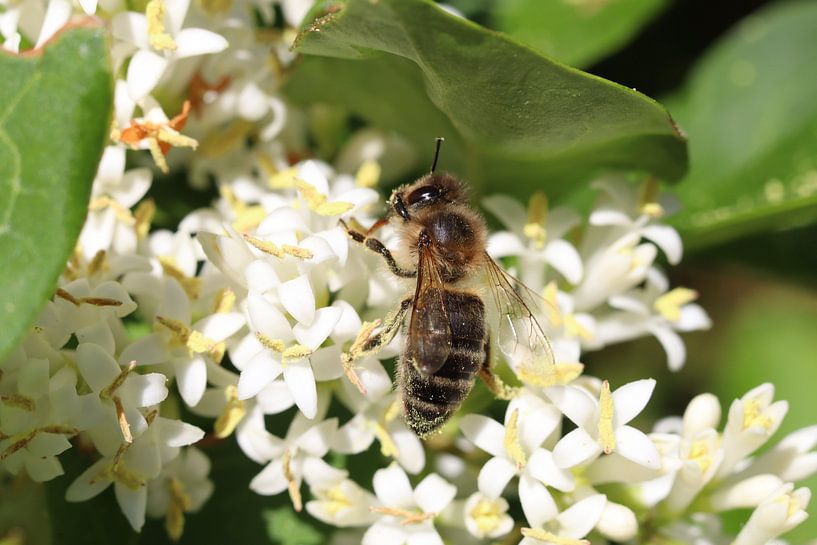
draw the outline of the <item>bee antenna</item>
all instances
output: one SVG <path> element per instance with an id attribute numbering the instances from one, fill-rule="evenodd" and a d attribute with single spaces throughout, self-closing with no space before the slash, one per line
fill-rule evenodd
<path id="1" fill-rule="evenodd" d="M 444 137 L 436 137 L 436 148 L 434 157 L 430 172 L 433 174 L 436 168 L 440 152 L 441 145 L 444 141 Z"/>

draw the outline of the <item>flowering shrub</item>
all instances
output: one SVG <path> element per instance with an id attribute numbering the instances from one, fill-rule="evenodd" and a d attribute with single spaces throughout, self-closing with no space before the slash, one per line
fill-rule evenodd
<path id="1" fill-rule="evenodd" d="M 665 270 L 683 259 L 681 236 L 665 220 L 680 207 L 651 177 L 635 182 L 611 174 L 593 182 L 594 204 L 588 213 L 567 205 L 552 206 L 541 191 L 521 201 L 492 187 L 476 202 L 499 227 L 488 238 L 488 252 L 544 300 L 540 318 L 557 360 L 544 376 L 525 373 L 513 356 L 495 366 L 514 389 L 510 401 L 465 404 L 442 434 L 422 441 L 405 426 L 391 376 L 402 338 L 348 366 L 344 355 L 409 293 L 413 284 L 397 282 L 375 254 L 349 238 L 339 220 L 368 229 L 383 215 L 383 155 L 402 149 L 384 134 L 361 128 L 341 153 L 350 169 L 305 156 L 292 133 L 305 127 L 302 111 L 285 101 L 278 90 L 296 58 L 288 47 L 312 2 L 293 0 L 270 3 L 152 0 L 138 6 L 114 1 L 25 0 L 6 6 L 0 17 L 5 50 L 16 51 L 28 42 L 41 46 L 76 13 L 97 14 L 109 24 L 115 80 L 113 127 L 92 187 L 87 219 L 55 291 L 24 338 L 0 362 L 0 470 L 44 483 L 61 477 L 66 450 L 80 451 L 85 469 L 67 487 L 65 502 L 85 502 L 111 487 L 120 510 L 134 531 L 142 531 L 147 516 L 161 519 L 171 540 L 182 538 L 187 517 L 220 492 L 210 479 L 211 445 L 232 440 L 259 469 L 247 486 L 260 496 L 286 495 L 293 509 L 336 528 L 332 543 L 425 545 L 490 540 L 511 543 L 569 545 L 616 542 L 763 545 L 803 522 L 811 493 L 796 484 L 817 472 L 817 427 L 803 428 L 767 446 L 789 410 L 767 382 L 731 402 L 724 418 L 718 398 L 705 392 L 690 401 L 682 416 L 665 417 L 649 429 L 638 419 L 656 388 L 670 388 L 649 378 L 625 382 L 581 365 L 586 353 L 650 335 L 662 345 L 670 370 L 681 371 L 687 357 L 682 333 L 708 329 L 712 325 L 693 288 L 671 285 Z M 156 172 L 185 169 L 194 188 L 218 187 L 212 205 L 188 212 L 173 230 L 151 227 L 159 203 L 147 198 Z M 381 463 L 370 480 L 349 461 L 374 447 Z M 735 533 L 721 525 L 720 514 L 740 508 L 752 511 Z M 387 225 L 383 238 L 388 247 L 400 244 Z"/>

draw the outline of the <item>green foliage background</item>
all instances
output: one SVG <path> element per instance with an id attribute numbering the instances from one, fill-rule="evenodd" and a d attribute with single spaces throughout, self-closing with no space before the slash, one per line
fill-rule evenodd
<path id="1" fill-rule="evenodd" d="M 374 6 L 362 0 L 348 0 L 347 11 L 317 36 L 307 33 L 297 45 L 305 57 L 290 76 L 286 89 L 290 100 L 306 108 L 320 156 L 331 161 L 350 134 L 349 119 L 399 133 L 414 147 L 417 163 L 384 172 L 393 184 L 424 170 L 433 136 L 447 137 L 443 166 L 471 180 L 483 194 L 501 187 L 524 198 L 536 187 L 580 205 L 588 201 L 587 180 L 605 169 L 661 175 L 687 208 L 674 219 L 688 250 L 672 281 L 697 289 L 715 324 L 712 331 L 688 335 L 688 364 L 678 375 L 667 372 L 658 342 L 647 339 L 587 356 L 588 371 L 621 382 L 650 375 L 659 379 L 651 417 L 680 412 L 693 394 L 713 390 L 725 403 L 763 381 L 775 382 L 778 397 L 790 401 L 790 413 L 779 435 L 814 422 L 817 405 L 812 389 L 817 382 L 817 292 L 815 247 L 817 207 L 817 3 L 808 0 L 725 2 L 698 0 L 450 0 L 475 23 L 447 17 L 422 0 L 382 0 Z M 5 141 L 25 136 L 31 144 L 20 148 L 25 170 L 45 152 L 65 162 L 22 179 L 32 193 L 43 197 L 17 213 L 60 222 L 15 226 L 13 232 L 30 234 L 31 241 L 0 233 L 0 351 L 8 349 L 36 314 L 71 249 L 83 217 L 94 167 L 100 155 L 110 113 L 110 76 L 100 31 L 84 31 L 67 35 L 39 60 L 0 55 L 0 74 L 42 74 L 28 97 L 54 106 L 35 115 L 24 101 L 0 116 L 0 186 L 5 196 L 18 178 L 9 159 L 14 150 Z M 63 457 L 68 475 L 43 488 L 19 480 L 0 483 L 0 544 L 14 538 L 9 529 L 22 528 L 30 543 L 165 543 L 161 523 L 150 522 L 141 536 L 130 532 L 109 491 L 88 503 L 70 506 L 62 500 L 66 485 L 88 462 L 73 450 Z M 306 545 L 323 542 L 326 528 L 290 511 L 286 497 L 265 498 L 248 491 L 247 482 L 259 470 L 229 442 L 210 450 L 217 493 L 200 514 L 189 517 L 183 543 L 272 543 Z M 182 178 L 154 183 L 160 223 L 170 226 L 202 200 L 186 200 Z M 15 116 L 54 121 L 39 137 L 13 124 Z M 786 537 L 795 544 L 817 535 L 817 516 Z M 384 464 L 374 449 L 349 461 L 358 469 Z M 0 83 L 0 104 L 10 104 L 20 89 Z M 99 52 L 89 64 L 72 50 L 83 44 Z M 8 294 L 37 293 L 26 310 L 8 305 L 23 300 Z M 76 148 L 49 151 L 52 142 L 77 142 Z M 86 85 L 55 76 L 61 70 L 73 73 Z M 670 115 L 689 138 L 689 154 L 673 123 Z M 37 261 L 26 263 L 24 247 L 36 248 Z M 748 513 L 733 513 L 727 523 L 737 525 Z M 10 213 L 6 198 L 0 201 L 0 216 Z M 320 15 L 333 2 L 322 2 L 312 15 Z M 488 399 L 479 390 L 471 403 Z M 48 58 L 59 58 L 59 66 L 49 66 Z M 647 96 L 659 97 L 668 111 Z"/>

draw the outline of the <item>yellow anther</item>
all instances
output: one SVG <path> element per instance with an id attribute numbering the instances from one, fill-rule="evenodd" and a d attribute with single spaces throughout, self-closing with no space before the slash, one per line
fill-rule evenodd
<path id="1" fill-rule="evenodd" d="M 359 167 L 355 175 L 356 185 L 360 187 L 368 188 L 372 188 L 377 185 L 381 175 L 381 166 L 377 161 L 371 160 L 366 160 Z"/>
<path id="2" fill-rule="evenodd" d="M 551 324 L 555 327 L 560 327 L 562 324 L 562 316 L 559 308 L 557 296 L 558 294 L 558 288 L 555 281 L 552 281 L 547 284 L 543 290 L 543 297 L 546 303 L 546 311 L 548 314 L 548 318 Z"/>
<path id="3" fill-rule="evenodd" d="M 156 213 L 156 205 L 154 199 L 146 199 L 137 206 L 134 213 L 135 223 L 135 228 L 137 236 L 140 240 L 145 239 L 149 232 L 151 223 Z"/>
<path id="4" fill-rule="evenodd" d="M 544 366 L 536 372 L 522 368 L 518 374 L 520 379 L 531 385 L 541 387 L 548 387 L 568 384 L 580 376 L 583 371 L 584 366 L 580 363 L 559 363 L 557 364 L 548 364 Z"/>
<path id="5" fill-rule="evenodd" d="M 663 208 L 658 202 L 658 198 L 660 191 L 659 184 L 657 178 L 651 177 L 642 184 L 639 205 L 639 211 L 643 214 L 656 219 L 662 217 L 665 212 Z"/>
<path id="6" fill-rule="evenodd" d="M 88 297 L 83 297 L 79 299 L 80 303 L 89 304 L 93 306 L 104 307 L 117 307 L 123 305 L 122 301 L 113 298 L 97 297 L 90 296 Z"/>
<path id="7" fill-rule="evenodd" d="M 157 324 L 162 326 L 171 332 L 180 344 L 185 344 L 191 330 L 186 324 L 178 320 L 157 315 L 155 318 Z"/>
<path id="8" fill-rule="evenodd" d="M 322 194 L 312 185 L 300 179 L 296 179 L 295 184 L 311 211 L 323 216 L 333 216 L 340 215 L 354 208 L 353 203 L 339 201 L 331 202 L 327 202 L 327 196 Z"/>
<path id="9" fill-rule="evenodd" d="M 701 441 L 696 441 L 691 445 L 688 459 L 697 464 L 702 474 L 706 472 L 712 466 L 713 460 L 707 440 L 699 440 Z"/>
<path id="10" fill-rule="evenodd" d="M 299 360 L 308 357 L 312 354 L 312 350 L 308 347 L 303 345 L 295 344 L 285 349 L 282 353 L 282 359 L 286 361 L 287 360 Z"/>
<path id="11" fill-rule="evenodd" d="M 236 293 L 230 288 L 221 288 L 216 294 L 213 306 L 213 313 L 226 313 L 230 312 L 234 309 L 236 301 Z"/>
<path id="12" fill-rule="evenodd" d="M 285 244 L 282 247 L 283 252 L 294 257 L 305 260 L 314 258 L 313 252 L 306 248 L 303 248 L 296 246 Z"/>
<path id="13" fill-rule="evenodd" d="M 518 469 L 523 469 L 527 462 L 525 453 L 519 440 L 518 429 L 518 424 L 519 410 L 515 409 L 512 413 L 506 426 L 503 445 L 508 455 L 516 464 Z"/>
<path id="14" fill-rule="evenodd" d="M 599 402 L 599 408 L 600 414 L 598 426 L 599 440 L 602 448 L 605 454 L 609 454 L 615 450 L 616 446 L 613 423 L 614 413 L 614 408 L 613 399 L 610 390 L 609 382 L 605 379 L 602 384 Z"/>
<path id="15" fill-rule="evenodd" d="M 123 438 L 126 443 L 133 443 L 133 438 L 123 405 L 121 400 L 118 396 L 114 396 L 113 399 L 118 424 L 120 428 Z"/>
<path id="16" fill-rule="evenodd" d="M 56 425 L 32 429 L 26 432 L 17 434 L 10 436 L 0 433 L 0 441 L 9 440 L 8 446 L 0 453 L 0 461 L 4 460 L 21 449 L 26 448 L 31 441 L 40 433 L 47 433 L 71 436 L 77 435 L 80 431 L 75 428 L 64 426 Z"/>
<path id="17" fill-rule="evenodd" d="M 568 335 L 588 341 L 593 340 L 594 335 L 577 320 L 573 314 L 569 314 L 564 317 L 565 329 Z"/>
<path id="18" fill-rule="evenodd" d="M 134 471 L 129 468 L 124 464 L 120 464 L 114 472 L 115 477 L 118 482 L 133 490 L 139 490 L 146 485 L 144 478 Z"/>
<path id="19" fill-rule="evenodd" d="M 260 167 L 263 172 L 268 178 L 268 184 L 270 178 L 279 173 L 279 169 L 278 169 L 273 161 L 268 154 L 264 153 L 259 153 L 257 157 Z"/>
<path id="20" fill-rule="evenodd" d="M 528 217 L 527 222 L 523 228 L 524 235 L 533 241 L 537 248 L 543 249 L 547 234 L 545 228 L 545 224 L 548 207 L 547 197 L 541 192 L 535 192 L 532 196 L 528 204 Z"/>
<path id="21" fill-rule="evenodd" d="M 372 425 L 375 435 L 381 446 L 380 451 L 383 456 L 397 458 L 399 455 L 399 451 L 384 425 L 378 422 L 373 424 Z"/>
<path id="22" fill-rule="evenodd" d="M 395 398 L 393 402 L 389 406 L 384 414 L 384 419 L 387 424 L 391 422 L 400 415 L 401 409 L 401 404 L 399 398 Z"/>
<path id="23" fill-rule="evenodd" d="M 285 254 L 282 248 L 271 242 L 261 240 L 248 234 L 244 234 L 243 237 L 247 242 L 262 252 L 280 258 L 284 258 Z"/>
<path id="24" fill-rule="evenodd" d="M 188 136 L 184 135 L 173 129 L 167 126 L 162 126 L 158 132 L 158 140 L 176 147 L 188 147 L 195 150 L 198 146 L 198 141 Z"/>
<path id="25" fill-rule="evenodd" d="M 0 403 L 6 406 L 24 410 L 32 413 L 36 408 L 36 404 L 34 400 L 26 396 L 19 394 L 9 394 L 5 395 L 0 395 Z"/>
<path id="26" fill-rule="evenodd" d="M 500 508 L 498 502 L 483 497 L 472 509 L 469 514 L 476 524 L 480 532 L 486 535 L 490 534 L 498 528 L 503 518 L 503 512 Z"/>
<path id="27" fill-rule="evenodd" d="M 220 365 L 226 352 L 226 344 L 225 340 L 215 344 L 211 350 L 210 354 L 215 364 Z"/>
<path id="28" fill-rule="evenodd" d="M 197 277 L 189 277 L 177 267 L 175 260 L 172 256 L 160 256 L 159 261 L 165 274 L 175 279 L 181 286 L 190 299 L 198 299 L 201 289 L 201 279 Z"/>
<path id="29" fill-rule="evenodd" d="M 116 218 L 119 222 L 128 225 L 135 225 L 135 219 L 129 209 L 123 206 L 113 199 L 107 196 L 94 198 L 89 204 L 89 211 L 97 211 L 109 208 L 113 211 Z"/>
<path id="30" fill-rule="evenodd" d="M 214 424 L 214 432 L 217 438 L 223 438 L 230 436 L 246 414 L 246 407 L 244 401 L 238 398 L 238 393 L 237 386 L 233 385 L 226 386 L 224 393 L 226 400 L 224 408 Z"/>
<path id="31" fill-rule="evenodd" d="M 266 348 L 274 351 L 280 353 L 284 352 L 285 348 L 285 344 L 282 340 L 278 339 L 273 339 L 258 330 L 255 334 L 256 339 Z"/>
<path id="32" fill-rule="evenodd" d="M 246 140 L 248 136 L 254 128 L 254 125 L 245 119 L 240 119 L 231 123 L 224 129 L 210 132 L 202 141 L 197 153 L 200 157 L 212 159 L 225 155 L 242 145 Z"/>
<path id="33" fill-rule="evenodd" d="M 527 537 L 546 543 L 554 545 L 590 545 L 591 542 L 587 540 L 564 537 L 555 534 L 542 529 L 522 528 L 521 532 L 523 536 Z"/>
<path id="34" fill-rule="evenodd" d="M 183 533 L 185 521 L 184 512 L 192 508 L 192 501 L 189 495 L 185 491 L 183 483 L 175 477 L 168 480 L 168 485 L 170 500 L 165 519 L 165 527 L 168 534 L 173 541 L 178 541 L 181 537 Z"/>
<path id="35" fill-rule="evenodd" d="M 300 483 L 295 478 L 291 468 L 291 452 L 288 448 L 284 454 L 282 462 L 283 462 L 283 471 L 285 478 L 288 482 L 288 491 L 295 511 L 300 512 L 302 509 L 302 499 L 300 491 Z"/>
<path id="36" fill-rule="evenodd" d="M 200 331 L 193 330 L 190 333 L 185 344 L 190 351 L 197 354 L 210 353 L 215 349 L 217 343 L 214 341 L 206 337 Z"/>
<path id="37" fill-rule="evenodd" d="M 123 384 L 131 372 L 136 368 L 136 361 L 131 361 L 126 368 L 120 371 L 120 372 L 110 385 L 109 385 L 100 392 L 100 397 L 103 399 L 111 399 L 116 390 Z"/>
<path id="38" fill-rule="evenodd" d="M 271 189 L 290 189 L 296 187 L 297 174 L 298 172 L 296 168 L 292 167 L 286 169 L 274 172 L 270 177 L 268 181 L 268 184 Z"/>
<path id="39" fill-rule="evenodd" d="M 654 309 L 671 322 L 678 322 L 681 317 L 681 308 L 685 305 L 697 299 L 698 295 L 697 291 L 681 287 L 677 287 L 657 298 L 654 303 Z"/>
<path id="40" fill-rule="evenodd" d="M 378 513 L 391 516 L 402 519 L 399 524 L 405 527 L 405 525 L 421 523 L 427 520 L 433 519 L 436 515 L 436 513 L 431 513 L 415 512 L 404 509 L 381 507 L 369 507 L 370 512 Z"/>
<path id="41" fill-rule="evenodd" d="M 761 427 L 767 430 L 767 431 L 772 429 L 774 423 L 771 417 L 763 413 L 760 401 L 757 399 L 748 399 L 743 402 L 743 418 L 742 429 L 744 430 L 755 427 Z"/>
<path id="42" fill-rule="evenodd" d="M 150 43 L 153 48 L 160 51 L 165 50 L 176 51 L 177 45 L 173 39 L 166 31 L 164 22 L 165 10 L 165 5 L 163 0 L 150 0 L 147 4 L 145 13 L 148 27 L 148 34 Z"/>

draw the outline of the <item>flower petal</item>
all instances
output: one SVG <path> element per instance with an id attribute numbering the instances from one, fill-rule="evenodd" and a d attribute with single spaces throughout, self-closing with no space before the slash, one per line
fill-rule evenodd
<path id="1" fill-rule="evenodd" d="M 413 493 L 409 480 L 404 470 L 397 463 L 392 463 L 389 467 L 376 471 L 373 480 L 373 487 L 378 499 L 387 507 L 398 508 L 413 508 L 415 505 Z"/>
<path id="2" fill-rule="evenodd" d="M 570 468 L 586 462 L 601 452 L 601 448 L 596 441 L 585 431 L 581 428 L 577 428 L 566 435 L 558 442 L 554 448 L 553 453 L 554 459 L 558 467 L 565 468 Z"/>
<path id="3" fill-rule="evenodd" d="M 182 30 L 175 38 L 177 46 L 175 53 L 175 58 L 178 59 L 200 55 L 220 52 L 227 48 L 229 44 L 223 36 L 214 32 L 198 28 L 187 28 Z"/>
<path id="4" fill-rule="evenodd" d="M 455 486 L 449 483 L 437 474 L 432 473 L 424 478 L 417 486 L 414 491 L 414 498 L 416 503 L 424 512 L 431 513 L 439 513 L 454 499 L 457 490 Z"/>
<path id="5" fill-rule="evenodd" d="M 641 232 L 643 237 L 655 243 L 665 254 L 669 263 L 676 266 L 681 260 L 683 255 L 683 247 L 681 239 L 678 233 L 674 228 L 667 225 L 654 224 L 644 227 Z"/>
<path id="6" fill-rule="evenodd" d="M 288 343 L 294 340 L 291 325 L 282 312 L 259 293 L 252 292 L 248 295 L 247 302 L 247 309 L 250 325 L 253 330 L 262 334 L 270 339 L 283 341 L 284 343 Z"/>
<path id="7" fill-rule="evenodd" d="M 283 370 L 279 357 L 268 350 L 263 350 L 259 352 L 249 361 L 239 377 L 238 384 L 238 393 L 239 399 L 250 399 L 256 395 L 279 376 Z"/>
<path id="8" fill-rule="evenodd" d="M 139 50 L 133 55 L 128 66 L 127 75 L 127 87 L 129 96 L 137 103 L 147 96 L 157 85 L 167 67 L 168 61 L 162 56 L 147 50 Z"/>
<path id="9" fill-rule="evenodd" d="M 630 426 L 622 426 L 615 429 L 616 450 L 620 455 L 638 464 L 651 469 L 659 469 L 661 465 L 661 459 L 660 454 L 655 446 L 648 436 L 642 432 Z"/>
<path id="10" fill-rule="evenodd" d="M 93 391 L 98 393 L 108 386 L 120 374 L 120 368 L 109 354 L 105 352 L 102 348 L 94 344 L 82 344 L 77 347 L 76 354 L 77 365 L 83 377 Z"/>
<path id="11" fill-rule="evenodd" d="M 196 406 L 201 399 L 206 388 L 207 380 L 207 370 L 205 361 L 202 356 L 197 356 L 189 360 L 178 360 L 174 362 L 174 367 L 177 385 L 182 398 L 188 406 Z"/>
<path id="12" fill-rule="evenodd" d="M 342 310 L 336 307 L 324 307 L 315 311 L 314 317 L 310 325 L 306 326 L 300 323 L 296 324 L 293 329 L 293 333 L 296 339 L 299 343 L 308 347 L 313 351 L 320 347 L 329 336 L 340 319 L 342 314 Z"/>
<path id="13" fill-rule="evenodd" d="M 310 325 L 314 319 L 315 313 L 315 299 L 313 291 L 307 276 L 299 276 L 294 279 L 280 284 L 277 288 L 277 292 L 282 305 L 297 321 L 306 325 Z"/>
<path id="14" fill-rule="evenodd" d="M 647 327 L 652 334 L 656 337 L 666 352 L 668 361 L 668 366 L 671 371 L 678 371 L 683 367 L 686 357 L 686 350 L 684 342 L 678 334 L 670 328 L 666 326 L 653 324 L 648 324 Z"/>
<path id="15" fill-rule="evenodd" d="M 507 484 L 517 473 L 517 469 L 516 465 L 506 458 L 498 457 L 493 457 L 487 461 L 480 471 L 478 478 L 478 489 L 484 494 L 494 499 L 500 497 Z"/>
<path id="16" fill-rule="evenodd" d="M 551 495 L 545 486 L 528 475 L 524 474 L 520 477 L 519 486 L 519 496 L 523 511 L 527 520 L 531 527 L 540 527 L 546 522 L 553 519 L 558 514 L 558 509 Z"/>
<path id="17" fill-rule="evenodd" d="M 573 386 L 557 386 L 544 389 L 544 391 L 547 396 L 560 411 L 579 427 L 589 429 L 594 426 L 597 418 L 597 402 L 586 390 Z"/>
<path id="18" fill-rule="evenodd" d="M 283 370 L 284 379 L 296 404 L 301 411 L 307 418 L 311 419 L 315 417 L 317 412 L 317 394 L 314 374 L 308 360 L 302 358 L 301 360 L 293 361 L 287 363 Z"/>
<path id="19" fill-rule="evenodd" d="M 544 256 L 547 262 L 552 266 L 568 280 L 571 284 L 575 285 L 580 282 L 583 274 L 583 265 L 580 256 L 574 246 L 565 241 L 556 239 L 550 242 L 546 245 Z"/>
<path id="20" fill-rule="evenodd" d="M 529 459 L 526 468 L 529 474 L 543 483 L 564 492 L 569 492 L 573 490 L 575 486 L 573 476 L 570 470 L 559 468 L 555 462 L 552 453 L 544 449 L 540 448 L 535 450 Z"/>
<path id="21" fill-rule="evenodd" d="M 557 516 L 557 520 L 561 529 L 560 533 L 566 537 L 577 539 L 582 538 L 588 534 L 596 525 L 600 519 L 607 501 L 606 496 L 601 494 L 597 494 L 583 499 L 572 505 Z"/>
<path id="22" fill-rule="evenodd" d="M 501 424 L 483 415 L 470 414 L 463 417 L 460 424 L 460 428 L 465 436 L 467 438 L 478 447 L 492 455 L 502 457 L 505 455 L 504 442 L 505 429 Z"/>
<path id="23" fill-rule="evenodd" d="M 620 387 L 612 393 L 614 412 L 614 426 L 620 426 L 625 425 L 638 415 L 646 406 L 653 393 L 656 383 L 655 379 L 644 379 L 631 382 Z"/>

